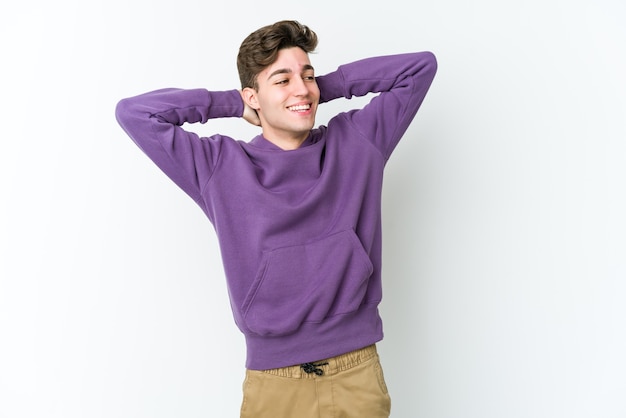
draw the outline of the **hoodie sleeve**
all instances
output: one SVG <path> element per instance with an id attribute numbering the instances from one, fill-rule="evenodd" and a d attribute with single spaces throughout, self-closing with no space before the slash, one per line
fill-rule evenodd
<path id="1" fill-rule="evenodd" d="M 181 89 L 162 89 L 121 100 L 117 105 L 115 113 L 118 123 L 146 155 L 167 175 L 200 205 L 202 188 L 211 176 L 218 160 L 222 142 L 220 136 L 213 136 L 209 138 L 200 138 L 197 134 L 183 129 L 182 125 L 186 123 L 204 123 L 213 118 L 234 117 L 241 117 L 243 113 L 243 102 L 237 90 L 210 92 L 204 89 L 185 90 Z"/>
<path id="2" fill-rule="evenodd" d="M 321 94 L 320 103 L 343 97 L 348 99 L 372 93 L 380 93 L 361 109 L 349 112 L 345 115 L 351 120 L 354 130 L 368 140 L 388 159 L 393 150 L 406 131 L 426 96 L 437 70 L 437 62 L 433 53 L 421 52 L 368 58 L 340 66 L 337 70 L 317 78 Z"/>

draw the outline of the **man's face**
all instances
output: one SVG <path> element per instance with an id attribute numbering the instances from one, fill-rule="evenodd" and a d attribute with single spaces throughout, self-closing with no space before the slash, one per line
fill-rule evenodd
<path id="1" fill-rule="evenodd" d="M 315 117 L 320 95 L 308 54 L 298 47 L 293 47 L 280 50 L 276 61 L 259 73 L 257 79 L 258 89 L 252 97 L 253 105 L 260 118 L 264 136 L 269 140 L 276 143 L 287 143 L 300 145 L 307 137 L 315 122 Z"/>

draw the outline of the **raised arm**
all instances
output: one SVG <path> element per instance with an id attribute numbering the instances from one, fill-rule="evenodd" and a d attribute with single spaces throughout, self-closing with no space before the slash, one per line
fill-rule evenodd
<path id="1" fill-rule="evenodd" d="M 355 130 L 377 147 L 387 159 L 410 124 L 423 101 L 434 78 L 437 68 L 436 57 L 430 52 L 412 53 L 369 58 L 343 65 L 335 71 L 317 78 L 321 94 L 320 102 L 325 102 L 338 98 L 349 98 L 363 96 L 369 93 L 381 93 L 375 97 L 362 109 L 348 112 L 345 116 L 351 119 Z"/>
<path id="2" fill-rule="evenodd" d="M 204 123 L 211 118 L 234 117 L 243 117 L 244 107 L 240 94 L 237 90 L 210 92 L 204 89 L 184 90 L 180 89 L 163 89 L 121 100 L 116 107 L 116 117 L 120 125 L 145 154 L 178 185 L 196 201 L 200 204 L 200 194 L 203 186 L 210 177 L 219 156 L 222 141 L 220 137 L 200 138 L 197 134 L 182 129 L 183 123 Z"/>

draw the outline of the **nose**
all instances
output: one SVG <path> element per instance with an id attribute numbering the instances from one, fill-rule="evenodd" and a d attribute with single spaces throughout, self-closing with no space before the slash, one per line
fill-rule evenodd
<path id="1" fill-rule="evenodd" d="M 309 90 L 308 89 L 306 82 L 302 79 L 298 77 L 297 76 L 292 83 L 293 89 L 293 94 L 296 96 L 305 96 L 307 95 Z"/>

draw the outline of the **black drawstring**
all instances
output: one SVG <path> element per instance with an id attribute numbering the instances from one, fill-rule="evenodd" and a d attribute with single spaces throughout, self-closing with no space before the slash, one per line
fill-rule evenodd
<path id="1" fill-rule="evenodd" d="M 318 368 L 319 366 L 328 365 L 328 361 L 324 363 L 320 363 L 316 364 L 312 363 L 305 363 L 300 366 L 307 374 L 315 373 L 316 375 L 320 376 L 324 374 L 324 372 L 322 369 Z"/>

